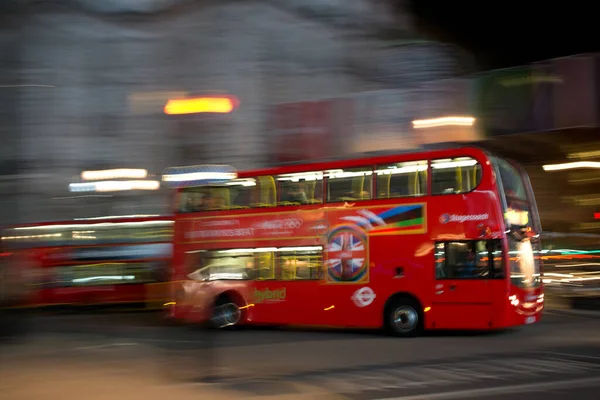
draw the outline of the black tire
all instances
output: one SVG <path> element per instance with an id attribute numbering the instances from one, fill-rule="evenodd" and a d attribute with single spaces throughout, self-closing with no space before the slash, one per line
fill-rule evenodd
<path id="1" fill-rule="evenodd" d="M 227 296 L 221 296 L 216 300 L 213 312 L 212 325 L 218 329 L 236 329 L 243 316 L 238 304 Z M 237 315 L 233 314 L 237 313 Z"/>
<path id="2" fill-rule="evenodd" d="M 401 298 L 392 300 L 386 307 L 384 318 L 385 328 L 388 333 L 397 337 L 416 337 L 421 335 L 423 331 L 423 314 L 421 305 L 415 300 L 411 298 Z"/>

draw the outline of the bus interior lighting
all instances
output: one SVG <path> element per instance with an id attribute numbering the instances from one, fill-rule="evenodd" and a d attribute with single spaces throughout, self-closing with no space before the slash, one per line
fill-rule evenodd
<path id="1" fill-rule="evenodd" d="M 238 179 L 228 182 L 225 183 L 225 185 L 230 186 L 238 186 L 251 187 L 256 186 L 256 182 L 254 179 L 250 178 L 251 179 Z"/>
<path id="2" fill-rule="evenodd" d="M 4 236 L 0 239 L 2 240 L 10 240 L 31 239 L 43 238 L 56 237 L 62 237 L 62 234 L 58 233 L 59 234 L 48 234 L 32 235 L 12 236 Z"/>
<path id="3" fill-rule="evenodd" d="M 225 254 L 248 253 L 269 252 L 273 252 L 277 251 L 277 248 L 240 248 L 238 249 L 232 249 L 222 250 L 218 251 L 218 253 Z"/>
<path id="4" fill-rule="evenodd" d="M 278 177 L 277 180 L 282 181 L 286 181 L 299 182 L 300 178 L 306 181 L 314 181 L 323 179 L 323 172 L 302 172 L 300 173 L 296 173 L 284 174 Z"/>
<path id="5" fill-rule="evenodd" d="M 130 215 L 108 216 L 96 217 L 78 218 L 74 218 L 74 220 L 80 221 L 84 221 L 112 219 L 116 219 L 135 218 L 149 218 L 160 217 L 160 215 L 156 214 L 151 214 L 147 215 Z"/>
<path id="6" fill-rule="evenodd" d="M 277 248 L 273 247 L 263 248 L 248 248 L 230 249 L 217 251 L 223 254 L 248 253 L 253 253 L 276 252 L 282 252 L 305 251 L 321 251 L 323 246 L 306 246 L 304 247 L 287 247 Z"/>
<path id="7" fill-rule="evenodd" d="M 127 275 L 125 276 L 100 276 L 84 278 L 76 278 L 72 280 L 72 282 L 77 283 L 81 283 L 94 281 L 103 280 L 134 280 L 135 276 L 131 275 Z"/>
<path id="8" fill-rule="evenodd" d="M 468 167 L 473 166 L 477 164 L 477 161 L 472 159 L 467 159 L 469 160 L 454 161 L 448 160 L 448 162 L 440 162 L 432 163 L 432 168 L 435 169 L 448 169 L 460 167 Z"/>
<path id="9" fill-rule="evenodd" d="M 346 178 L 353 177 L 368 176 L 372 175 L 372 171 L 353 171 L 333 170 L 329 170 L 331 171 L 326 171 L 327 175 L 326 176 L 332 179 Z"/>
<path id="10" fill-rule="evenodd" d="M 413 173 L 427 170 L 427 165 L 421 165 L 417 166 L 394 167 L 388 167 L 385 169 L 380 169 L 375 171 L 377 175 L 391 175 L 407 173 Z"/>
<path id="11" fill-rule="evenodd" d="M 210 275 L 208 280 L 243 280 L 245 276 L 243 273 L 214 273 Z"/>

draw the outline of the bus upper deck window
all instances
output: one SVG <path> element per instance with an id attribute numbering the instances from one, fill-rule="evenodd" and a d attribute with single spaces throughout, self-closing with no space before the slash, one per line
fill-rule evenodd
<path id="1" fill-rule="evenodd" d="M 381 165 L 377 166 L 375 171 L 377 178 L 377 199 L 388 198 L 409 197 L 427 195 L 427 177 L 428 163 L 425 159 L 424 161 L 405 162 Z"/>
<path id="2" fill-rule="evenodd" d="M 445 194 L 453 194 L 466 193 L 474 190 L 481 181 L 482 171 L 482 167 L 475 159 L 468 157 L 453 158 L 432 160 L 432 194 L 436 195 Z"/>
<path id="3" fill-rule="evenodd" d="M 323 202 L 323 173 L 320 171 L 309 171 L 307 172 L 285 174 L 277 176 L 279 201 L 277 205 L 284 206 L 310 204 L 319 204 Z"/>
<path id="4" fill-rule="evenodd" d="M 373 178 L 372 180 L 373 171 L 372 167 L 362 167 L 343 170 L 342 169 L 325 171 L 328 179 L 327 184 L 327 202 L 340 202 L 351 201 L 368 200 L 372 198 L 372 192 Z"/>

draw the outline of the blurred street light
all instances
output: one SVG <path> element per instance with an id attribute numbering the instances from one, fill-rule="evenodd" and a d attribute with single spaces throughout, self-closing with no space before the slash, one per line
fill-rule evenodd
<path id="1" fill-rule="evenodd" d="M 122 179 L 145 179 L 148 175 L 147 170 L 143 169 L 112 169 L 110 170 L 84 171 L 81 174 L 81 178 L 88 181 L 93 180 Z"/>
<path id="2" fill-rule="evenodd" d="M 164 109 L 165 114 L 172 115 L 192 114 L 203 113 L 231 113 L 239 104 L 235 97 L 227 96 L 218 96 L 216 97 L 201 97 L 197 98 L 175 99 L 169 100 L 165 106 Z"/>
<path id="3" fill-rule="evenodd" d="M 416 120 L 412 121 L 413 126 L 415 129 L 430 128 L 434 127 L 451 126 L 471 126 L 475 123 L 475 118 L 469 117 L 450 116 L 448 117 L 444 117 L 429 119 L 420 120 Z"/>
<path id="4" fill-rule="evenodd" d="M 600 169 L 600 162 L 586 161 L 579 161 L 581 162 L 576 162 L 557 164 L 551 164 L 543 166 L 544 171 L 553 171 L 566 170 L 582 168 L 595 169 Z"/>
<path id="5" fill-rule="evenodd" d="M 87 183 L 71 183 L 68 188 L 72 192 L 114 192 L 121 191 L 144 190 L 158 190 L 160 187 L 160 182 L 152 180 L 132 180 L 128 181 L 103 181 Z"/>

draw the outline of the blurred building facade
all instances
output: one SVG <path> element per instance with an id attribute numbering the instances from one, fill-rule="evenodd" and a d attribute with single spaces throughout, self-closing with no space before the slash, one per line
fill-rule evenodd
<path id="1" fill-rule="evenodd" d="M 268 163 L 272 106 L 312 99 L 343 98 L 351 94 L 402 88 L 470 72 L 469 59 L 451 46 L 419 40 L 409 13 L 391 15 L 384 2 L 361 0 L 282 0 L 237 2 L 209 1 L 53 1 L 40 4 L 13 2 L 13 10 L 0 29 L 0 47 L 12 60 L 3 66 L 2 111 L 3 162 L 0 174 L 3 195 L 0 221 L 10 223 L 111 215 L 165 213 L 168 196 L 167 191 L 76 196 L 66 190 L 83 170 L 124 167 L 145 169 L 158 175 L 165 166 L 225 162 L 241 168 L 256 168 Z M 166 117 L 162 108 L 169 97 L 212 94 L 233 94 L 242 101 L 239 110 L 224 116 Z M 392 28 L 406 40 L 392 44 L 381 38 L 381 32 Z"/>

